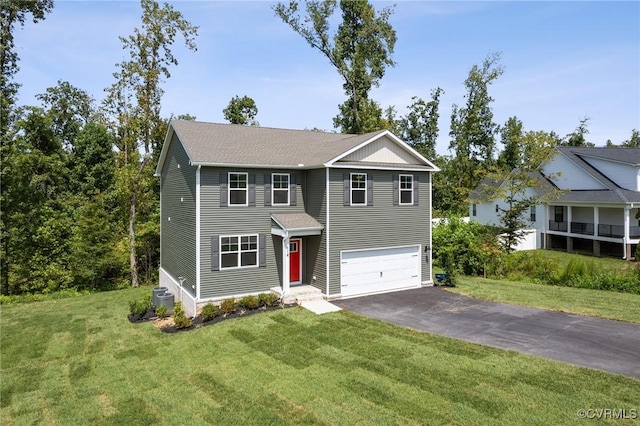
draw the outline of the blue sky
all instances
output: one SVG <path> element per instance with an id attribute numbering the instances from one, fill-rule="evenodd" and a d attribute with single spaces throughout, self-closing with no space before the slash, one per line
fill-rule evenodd
<path id="1" fill-rule="evenodd" d="M 388 69 L 379 86 L 369 95 L 383 106 L 394 105 L 399 113 L 405 113 L 413 95 L 428 99 L 432 88 L 439 86 L 445 90 L 440 106 L 440 134 L 437 152 L 447 154 L 451 104 L 464 104 L 464 81 L 472 64 L 479 64 L 491 52 L 501 52 L 505 73 L 490 87 L 496 123 L 504 123 L 509 116 L 517 116 L 528 130 L 552 130 L 563 136 L 576 128 L 581 118 L 590 117 L 588 140 L 602 146 L 610 138 L 615 144 L 629 138 L 632 128 L 640 129 L 640 2 L 558 2 L 554 1 L 440 2 L 398 1 L 390 21 L 398 36 L 394 57 L 397 67 Z M 345 97 L 339 76 L 324 57 L 310 47 L 274 15 L 271 2 L 171 1 L 192 24 L 199 26 L 198 51 L 193 54 L 177 44 L 173 51 L 179 62 L 166 84 L 161 113 L 166 116 L 188 113 L 203 121 L 224 122 L 222 110 L 234 95 L 248 95 L 256 101 L 259 111 L 257 118 L 262 126 L 299 129 L 310 128 L 333 129 L 332 120 Z M 112 81 L 116 63 L 125 58 L 118 36 L 128 36 L 139 23 L 140 9 L 138 1 L 58 1 L 47 19 L 35 25 L 29 22 L 15 36 L 21 69 L 16 78 L 22 85 L 19 104 L 37 104 L 34 96 L 63 79 L 86 91 L 99 101 Z M 378 9 L 392 3 L 373 2 Z"/>

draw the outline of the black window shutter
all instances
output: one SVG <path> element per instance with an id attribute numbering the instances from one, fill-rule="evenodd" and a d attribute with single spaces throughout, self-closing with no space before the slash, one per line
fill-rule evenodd
<path id="1" fill-rule="evenodd" d="M 220 207 L 227 207 L 228 205 L 228 174 L 225 172 L 221 172 L 220 175 Z"/>
<path id="2" fill-rule="evenodd" d="M 265 174 L 264 177 L 264 206 L 271 206 L 271 188 L 272 190 L 271 174 Z"/>
<path id="3" fill-rule="evenodd" d="M 373 175 L 371 174 L 367 174 L 367 188 L 366 192 L 367 198 L 367 206 L 373 206 Z"/>
<path id="4" fill-rule="evenodd" d="M 393 205 L 398 207 L 399 203 L 399 175 L 393 175 Z"/>
<path id="5" fill-rule="evenodd" d="M 219 235 L 215 235 L 211 237 L 211 270 L 213 271 L 217 271 L 220 269 L 219 266 Z"/>
<path id="6" fill-rule="evenodd" d="M 258 255 L 259 259 L 259 267 L 266 267 L 266 234 L 259 234 L 259 246 L 258 244 L 259 251 Z"/>
<path id="7" fill-rule="evenodd" d="M 413 178 L 413 205 L 419 206 L 419 175 L 414 175 Z"/>
<path id="8" fill-rule="evenodd" d="M 290 205 L 292 206 L 296 206 L 297 204 L 297 182 L 296 175 L 297 174 L 294 173 L 290 174 L 289 194 L 290 200 Z"/>
<path id="9" fill-rule="evenodd" d="M 249 173 L 248 176 L 248 205 L 254 207 L 256 206 L 256 190 L 255 177 L 255 173 Z"/>
<path id="10" fill-rule="evenodd" d="M 349 206 L 350 204 L 350 174 L 348 173 L 344 173 L 343 178 L 343 202 L 345 206 Z"/>

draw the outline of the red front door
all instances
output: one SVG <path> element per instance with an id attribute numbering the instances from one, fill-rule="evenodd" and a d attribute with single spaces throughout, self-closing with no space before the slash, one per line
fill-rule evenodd
<path id="1" fill-rule="evenodd" d="M 300 283 L 301 281 L 301 239 L 290 239 L 290 248 L 289 252 L 290 260 L 290 275 L 289 279 L 291 284 Z"/>

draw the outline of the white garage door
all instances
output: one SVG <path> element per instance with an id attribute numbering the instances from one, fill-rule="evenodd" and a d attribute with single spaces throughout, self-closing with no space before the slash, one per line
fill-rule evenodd
<path id="1" fill-rule="evenodd" d="M 341 251 L 341 296 L 350 296 L 419 286 L 421 281 L 420 246 L 407 246 L 401 247 L 355 251 Z"/>

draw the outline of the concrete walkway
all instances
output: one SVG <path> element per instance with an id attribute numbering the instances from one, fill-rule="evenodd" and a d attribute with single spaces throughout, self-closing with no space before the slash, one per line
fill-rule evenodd
<path id="1" fill-rule="evenodd" d="M 448 292 L 438 287 L 417 289 L 342 300 L 333 303 L 345 309 L 395 324 L 485 345 L 527 353 L 586 367 L 629 376 L 640 380 L 640 325 L 480 300 Z"/>

